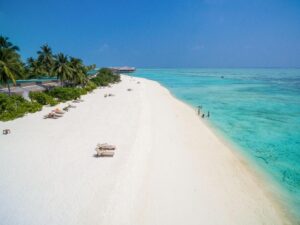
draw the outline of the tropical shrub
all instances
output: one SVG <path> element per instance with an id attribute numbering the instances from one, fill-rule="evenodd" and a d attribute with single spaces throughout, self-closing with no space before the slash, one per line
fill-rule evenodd
<path id="1" fill-rule="evenodd" d="M 32 113 L 39 111 L 42 109 L 42 105 L 36 102 L 32 102 L 26 101 L 24 105 L 26 106 L 27 110 L 27 112 Z"/>
<path id="2" fill-rule="evenodd" d="M 80 88 L 61 87 L 57 87 L 51 90 L 45 93 L 53 97 L 58 99 L 60 101 L 67 101 L 80 98 L 81 93 Z"/>
<path id="3" fill-rule="evenodd" d="M 84 88 L 76 88 L 79 90 L 80 94 L 81 95 L 85 95 L 89 92 Z"/>
<path id="4" fill-rule="evenodd" d="M 31 101 L 36 102 L 42 105 L 49 105 L 53 106 L 58 104 L 58 101 L 56 100 L 51 96 L 46 94 L 47 93 L 41 92 L 31 92 L 30 91 L 29 96 L 31 100 Z"/>
<path id="5" fill-rule="evenodd" d="M 109 84 L 109 82 L 104 80 L 105 79 L 102 79 L 99 75 L 96 77 L 91 79 L 91 81 L 97 85 L 98 86 L 108 86 Z"/>
<path id="6" fill-rule="evenodd" d="M 120 81 L 120 75 L 116 74 L 113 73 L 110 69 L 106 68 L 103 68 L 99 70 L 98 75 L 94 78 L 93 78 L 90 80 L 98 86 L 107 86 L 111 83 L 115 83 Z"/>
<path id="7" fill-rule="evenodd" d="M 21 96 L 13 95 L 14 96 L 9 96 L 5 94 L 0 94 L 0 120 L 3 121 L 14 120 L 12 119 L 18 118 L 23 116 L 29 112 L 31 113 L 42 110 L 42 105 L 36 102 L 30 102 L 26 100 Z"/>
<path id="8" fill-rule="evenodd" d="M 97 88 L 97 85 L 93 82 L 91 81 L 90 80 L 84 88 L 87 92 L 93 91 L 93 90 Z"/>

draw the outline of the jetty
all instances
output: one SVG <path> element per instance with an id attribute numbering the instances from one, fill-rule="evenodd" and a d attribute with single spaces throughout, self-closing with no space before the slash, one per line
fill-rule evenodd
<path id="1" fill-rule="evenodd" d="M 131 67 L 125 66 L 123 67 L 110 67 L 109 70 L 110 68 L 113 72 L 118 73 L 130 73 L 135 71 L 136 69 L 135 67 Z"/>

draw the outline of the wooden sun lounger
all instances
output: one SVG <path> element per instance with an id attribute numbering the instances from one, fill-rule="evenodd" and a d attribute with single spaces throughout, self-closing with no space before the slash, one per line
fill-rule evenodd
<path id="1" fill-rule="evenodd" d="M 54 113 L 56 117 L 63 117 L 63 114 L 59 114 L 55 112 Z"/>
<path id="2" fill-rule="evenodd" d="M 69 105 L 64 107 L 63 110 L 66 111 L 67 111 L 71 108 L 76 108 L 76 106 L 69 104 Z"/>
<path id="3" fill-rule="evenodd" d="M 111 150 L 101 150 L 98 148 L 95 149 L 97 153 L 97 156 L 110 156 L 110 157 L 114 156 L 115 151 Z"/>
<path id="4" fill-rule="evenodd" d="M 105 143 L 101 144 L 97 144 L 97 147 L 95 149 L 97 153 L 97 156 L 112 156 L 110 157 L 114 156 L 114 151 L 115 153 L 116 146 L 107 144 L 108 143 Z"/>
<path id="5" fill-rule="evenodd" d="M 85 101 L 81 99 L 77 99 L 72 101 L 74 102 L 72 103 L 79 103 Z"/>
<path id="6" fill-rule="evenodd" d="M 66 112 L 63 112 L 63 111 L 59 109 L 52 110 L 53 113 L 58 114 L 64 114 Z"/>
<path id="7" fill-rule="evenodd" d="M 11 133 L 11 130 L 9 129 L 4 129 L 3 131 L 3 135 L 6 135 Z"/>
<path id="8" fill-rule="evenodd" d="M 53 119 L 57 119 L 63 115 L 59 116 L 58 115 L 53 113 L 50 113 L 46 115 L 45 114 L 44 119 L 49 119 L 47 118 Z"/>
<path id="9" fill-rule="evenodd" d="M 116 148 L 117 147 L 113 145 L 109 145 L 106 143 L 102 144 L 98 144 L 97 147 L 98 149 L 105 150 L 115 150 Z"/>

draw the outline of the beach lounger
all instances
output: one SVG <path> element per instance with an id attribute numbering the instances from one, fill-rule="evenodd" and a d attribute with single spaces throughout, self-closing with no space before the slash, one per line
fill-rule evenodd
<path id="1" fill-rule="evenodd" d="M 50 113 L 46 115 L 45 114 L 44 119 L 52 118 L 50 119 L 57 119 L 60 117 L 56 115 L 58 114 L 52 113 Z"/>
<path id="2" fill-rule="evenodd" d="M 113 150 L 101 150 L 97 148 L 96 147 L 97 156 L 110 156 L 110 157 L 114 156 L 114 152 L 115 153 Z"/>
<path id="3" fill-rule="evenodd" d="M 11 133 L 10 129 L 4 129 L 3 131 L 3 135 L 6 135 Z"/>
<path id="4" fill-rule="evenodd" d="M 128 89 L 126 90 L 128 91 L 132 91 L 132 89 L 130 88 Z"/>
<path id="5" fill-rule="evenodd" d="M 115 150 L 116 148 L 116 146 L 107 144 L 108 143 L 103 143 L 105 144 L 97 144 L 97 148 L 101 150 Z"/>
<path id="6" fill-rule="evenodd" d="M 63 114 L 54 112 L 54 116 L 57 117 L 63 117 Z"/>
<path id="7" fill-rule="evenodd" d="M 66 113 L 61 110 L 57 108 L 57 109 L 51 111 L 57 114 L 62 114 Z"/>
<path id="8" fill-rule="evenodd" d="M 75 103 L 79 103 L 85 101 L 81 99 L 77 99 L 72 101 Z"/>
<path id="9" fill-rule="evenodd" d="M 116 148 L 116 146 L 107 144 L 108 143 L 104 143 L 102 144 L 97 144 L 96 148 L 95 149 L 97 153 L 97 156 L 111 156 L 111 157 L 113 156 L 115 151 L 114 151 Z"/>

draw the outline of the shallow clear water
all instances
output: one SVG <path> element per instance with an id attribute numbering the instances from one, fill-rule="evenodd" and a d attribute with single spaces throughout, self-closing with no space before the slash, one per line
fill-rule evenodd
<path id="1" fill-rule="evenodd" d="M 300 220 L 300 99 L 300 69 L 138 69 L 133 75 L 158 81 L 172 92 L 175 96 L 191 105 L 195 107 L 201 104 L 203 113 L 210 112 L 210 121 L 222 134 L 230 139 L 234 143 L 260 167 L 275 180 L 286 194 L 287 192 L 286 201 L 291 207 L 292 212 Z"/>

